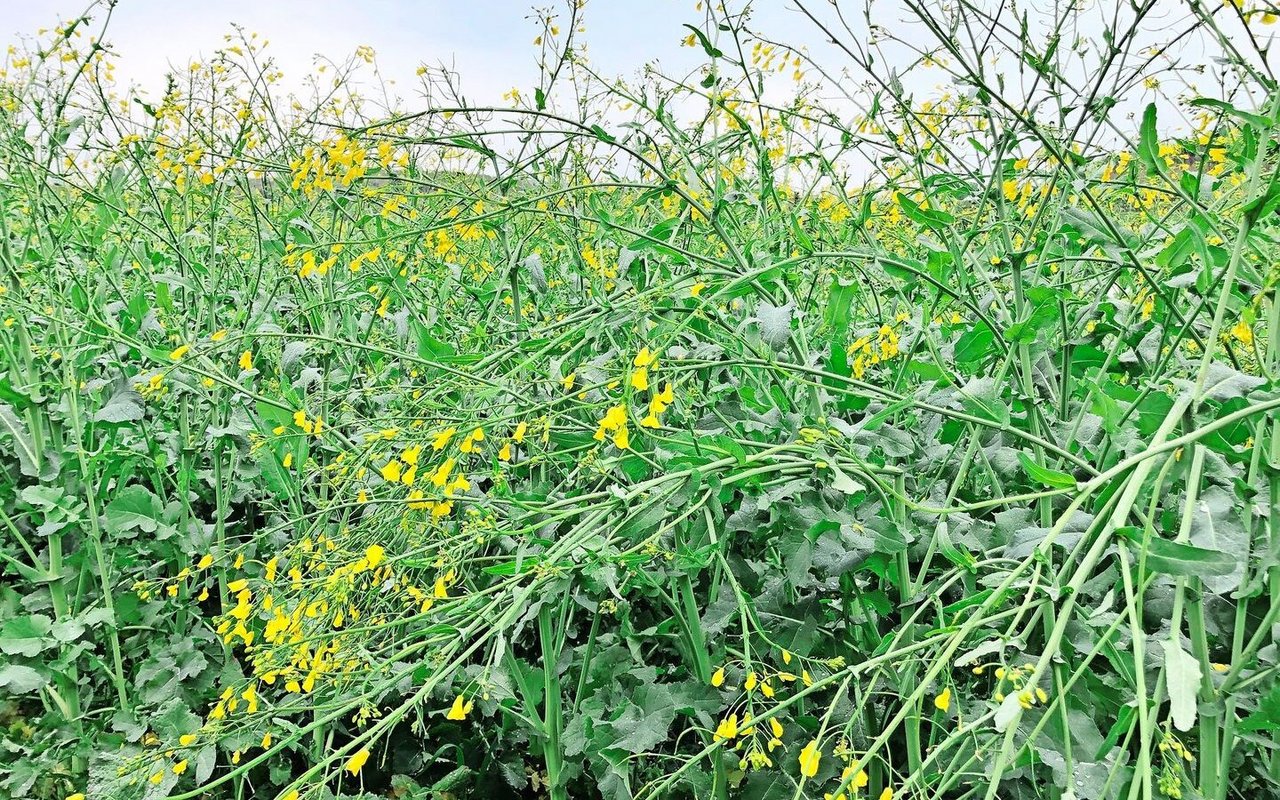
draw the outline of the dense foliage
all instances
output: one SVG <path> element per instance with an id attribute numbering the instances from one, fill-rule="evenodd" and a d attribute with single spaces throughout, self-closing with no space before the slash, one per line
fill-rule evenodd
<path id="1" fill-rule="evenodd" d="M 705 61 L 692 76 L 601 77 L 586 58 L 583 3 L 532 16 L 541 84 L 511 90 L 503 107 L 475 107 L 449 71 L 424 66 L 407 100 L 380 79 L 373 48 L 316 66 L 307 90 L 289 89 L 260 36 L 236 30 L 215 55 L 171 76 L 164 97 L 148 99 L 114 82 L 107 3 L 10 51 L 0 73 L 0 697 L 0 795 L 39 800 L 426 798 L 1256 798 L 1279 794 L 1280 308 L 1276 295 L 1280 97 L 1264 49 L 1273 16 L 1264 4 L 1142 1 L 1045 10 L 908 1 L 867 10 L 798 2 L 828 49 L 822 57 L 753 29 L 749 9 L 696 6 L 683 43 Z"/>

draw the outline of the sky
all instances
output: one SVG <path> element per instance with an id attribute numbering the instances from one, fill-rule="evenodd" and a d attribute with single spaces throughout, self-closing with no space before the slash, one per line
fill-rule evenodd
<path id="1" fill-rule="evenodd" d="M 270 39 L 272 53 L 290 80 L 309 72 L 316 52 L 340 60 L 363 44 L 374 47 L 382 73 L 402 85 L 410 82 L 419 63 L 451 65 L 461 75 L 463 87 L 473 101 L 494 102 L 515 85 L 528 91 L 537 78 L 536 49 L 531 42 L 541 29 L 532 16 L 533 6 L 565 6 L 551 0 L 208 0 L 204 2 L 174 2 L 170 0 L 120 0 L 106 38 L 115 46 L 119 76 L 158 93 L 168 65 L 182 66 L 225 45 L 222 38 L 235 22 Z M 688 32 L 681 23 L 697 23 L 702 15 L 694 9 L 695 0 L 598 0 L 588 4 L 586 22 L 591 61 L 605 75 L 627 75 L 656 58 L 671 71 L 681 74 L 699 64 L 698 54 L 679 45 Z M 18 37 L 82 13 L 88 0 L 0 0 L 0 43 L 9 44 Z M 814 40 L 813 27 L 783 0 L 758 2 L 753 19 L 762 27 L 785 39 Z"/>
<path id="2" fill-rule="evenodd" d="M 472 105 L 500 105 L 503 93 L 517 86 L 527 98 L 538 81 L 536 37 L 541 30 L 533 7 L 554 7 L 563 15 L 567 0 L 207 0 L 198 3 L 168 0 L 119 0 L 106 37 L 113 50 L 120 85 L 136 84 L 154 99 L 163 89 L 165 72 L 214 55 L 234 22 L 269 39 L 269 52 L 285 75 L 284 88 L 300 91 L 318 53 L 340 62 L 363 46 L 373 46 L 381 73 L 412 108 L 418 65 L 446 65 L 459 76 L 465 99 Z M 634 76 L 647 62 L 659 61 L 665 74 L 682 77 L 706 61 L 700 49 L 680 46 L 688 32 L 683 23 L 703 24 L 704 14 L 696 9 L 697 0 L 588 0 L 585 20 L 590 62 L 602 76 Z M 850 61 L 825 43 L 819 29 L 796 8 L 797 1 L 819 11 L 831 9 L 827 0 L 754 0 L 751 27 L 787 44 L 806 47 L 818 63 L 836 71 Z M 0 0 L 0 46 L 84 12 L 89 0 Z M 1157 0 L 1158 7 L 1145 24 L 1148 44 L 1174 39 L 1188 12 L 1184 0 Z M 924 46 L 931 39 L 923 30 L 905 26 L 901 0 L 874 0 L 873 21 Z M 1081 3 L 1080 26 L 1070 33 L 1100 44 L 1102 24 L 1096 18 L 1120 0 Z M 917 83 L 923 72 L 917 69 L 906 76 L 907 88 L 919 97 L 941 92 L 939 71 L 928 72 L 928 83 Z M 1207 51 L 1181 40 L 1170 53 L 1196 64 L 1213 63 Z M 1153 95 L 1139 88 L 1112 114 L 1137 115 Z M 864 0 L 841 0 L 857 27 Z M 893 52 L 877 66 L 882 75 L 900 67 Z M 1026 6 L 1033 14 L 1050 10 L 1033 2 Z M 1161 111 L 1161 123 L 1178 115 Z M 104 12 L 97 8 L 94 29 Z M 978 1 L 990 9 L 999 3 Z"/>

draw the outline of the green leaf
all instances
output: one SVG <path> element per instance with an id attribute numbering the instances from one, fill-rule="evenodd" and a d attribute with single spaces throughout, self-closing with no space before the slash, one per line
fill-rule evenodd
<path id="1" fill-rule="evenodd" d="M 1149 104 L 1145 109 L 1140 127 L 1140 136 L 1137 150 L 1140 159 L 1147 168 L 1154 173 L 1160 173 L 1162 164 L 1159 154 L 1159 146 L 1157 128 L 1157 108 L 1155 102 Z"/>
<path id="2" fill-rule="evenodd" d="M 49 682 L 46 678 L 34 669 L 25 665 L 11 664 L 0 668 L 0 687 L 12 694 L 29 694 L 37 691 L 45 686 Z"/>
<path id="3" fill-rule="evenodd" d="M 998 393 L 1000 389 L 995 380 L 989 377 L 974 377 L 962 388 L 957 391 L 965 411 L 972 415 L 1006 426 L 1010 420 L 1010 411 Z"/>
<path id="4" fill-rule="evenodd" d="M 1127 527 L 1116 531 L 1118 536 L 1128 539 L 1144 550 L 1145 563 L 1148 568 L 1157 572 L 1178 576 L 1211 576 L 1231 574 L 1237 567 L 1236 559 L 1225 553 L 1167 540 L 1154 536 L 1144 539 L 1141 527 Z"/>
<path id="5" fill-rule="evenodd" d="M 1254 113 L 1242 110 L 1227 102 L 1210 98 L 1196 98 L 1188 103 L 1194 107 L 1211 108 L 1235 117 L 1260 129 L 1268 128 L 1274 123 L 1270 118 Z"/>
<path id="6" fill-rule="evenodd" d="M 1240 722 L 1239 729 L 1243 731 L 1272 731 L 1280 729 L 1280 684 L 1276 684 L 1260 701 L 1258 709 Z"/>
<path id="7" fill-rule="evenodd" d="M 125 389 L 115 394 L 110 398 L 105 406 L 93 415 L 93 421 L 117 424 L 141 420 L 144 415 L 141 394 L 131 389 Z"/>
<path id="8" fill-rule="evenodd" d="M 119 492 L 113 500 L 106 506 L 105 515 L 108 529 L 117 534 L 136 530 L 143 533 L 154 533 L 159 525 L 160 506 L 158 498 L 142 485 L 132 485 Z"/>
<path id="9" fill-rule="evenodd" d="M 1018 451 L 1018 458 L 1024 469 L 1032 479 L 1047 486 L 1055 488 L 1074 488 L 1078 485 L 1076 479 L 1070 474 L 1045 467 L 1037 463 L 1023 451 Z"/>
<path id="10" fill-rule="evenodd" d="M 1197 697 L 1201 676 L 1200 664 L 1195 658 L 1183 650 L 1178 642 L 1167 639 L 1164 643 L 1165 657 L 1166 683 L 1171 705 L 1171 717 L 1175 728 L 1183 732 L 1191 730 L 1195 722 L 1197 703 Z"/>
<path id="11" fill-rule="evenodd" d="M 25 424 L 17 415 L 12 407 L 6 404 L 0 404 L 0 438 L 7 437 L 13 441 L 13 450 L 19 462 L 19 467 L 24 475 L 31 477 L 39 477 L 39 460 L 32 440 Z"/>
<path id="12" fill-rule="evenodd" d="M 832 477 L 830 484 L 833 488 L 842 493 L 848 495 L 852 495 L 866 491 L 866 487 L 856 480 L 851 477 L 834 464 L 830 464 L 829 466 Z"/>
<path id="13" fill-rule="evenodd" d="M 10 655 L 34 657 L 46 649 L 57 644 L 56 640 L 49 636 L 52 625 L 50 618 L 43 615 L 35 614 L 15 617 L 6 621 L 0 629 L 0 652 Z"/>
<path id="14" fill-rule="evenodd" d="M 685 27 L 692 31 L 708 56 L 714 58 L 719 58 L 724 56 L 723 52 L 713 46 L 709 39 L 701 30 L 690 24 L 684 24 Z"/>

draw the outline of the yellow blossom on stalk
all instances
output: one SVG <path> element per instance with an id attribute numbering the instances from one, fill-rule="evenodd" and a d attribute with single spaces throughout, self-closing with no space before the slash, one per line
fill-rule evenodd
<path id="1" fill-rule="evenodd" d="M 657 354 L 652 351 L 647 347 L 643 347 L 633 360 L 633 365 L 641 368 L 653 366 L 656 370 L 657 364 Z"/>
<path id="2" fill-rule="evenodd" d="M 612 432 L 614 445 L 621 449 L 626 449 L 629 445 L 629 435 L 627 429 L 627 418 L 625 405 L 618 404 L 609 408 L 600 422 L 594 437 L 597 441 L 604 441 L 606 434 Z"/>
<path id="3" fill-rule="evenodd" d="M 206 569 L 214 563 L 214 557 L 210 554 L 205 554 L 200 560 L 197 565 L 197 569 Z"/>
<path id="4" fill-rule="evenodd" d="M 171 360 L 177 361 L 183 358 L 190 350 L 190 345 L 185 344 L 180 346 L 171 352 L 170 355 Z"/>
<path id="5" fill-rule="evenodd" d="M 747 692 L 753 692 L 758 683 L 758 679 L 756 673 L 753 671 L 748 673 L 745 680 L 744 687 Z"/>
<path id="6" fill-rule="evenodd" d="M 1250 345 L 1253 340 L 1253 335 L 1252 328 L 1242 318 L 1230 329 L 1230 334 L 1243 344 Z"/>
<path id="7" fill-rule="evenodd" d="M 365 559 L 370 569 L 375 568 L 384 560 L 385 550 L 379 545 L 374 544 L 368 547 L 365 552 Z"/>
<path id="8" fill-rule="evenodd" d="M 381 476 L 388 482 L 397 482 L 401 479 L 402 473 L 402 465 L 400 461 L 392 459 L 379 470 Z"/>
<path id="9" fill-rule="evenodd" d="M 576 376 L 577 373 L 571 372 L 562 379 L 561 383 L 564 391 L 570 391 L 573 387 Z"/>
<path id="10" fill-rule="evenodd" d="M 188 764 L 188 760 L 184 759 L 174 764 L 173 769 L 174 775 L 181 775 L 186 771 Z"/>
<path id="11" fill-rule="evenodd" d="M 475 451 L 475 445 L 484 439 L 484 433 L 482 429 L 477 427 L 467 436 L 459 447 L 459 450 L 464 453 L 470 453 Z"/>
<path id="12" fill-rule="evenodd" d="M 517 443 L 522 443 L 528 428 L 527 422 L 521 421 L 516 427 L 511 438 Z"/>
<path id="13" fill-rule="evenodd" d="M 344 768 L 353 776 L 358 775 L 362 768 L 368 760 L 370 753 L 369 748 L 364 748 L 359 751 L 350 757 Z"/>
<path id="14" fill-rule="evenodd" d="M 512 457 L 511 442 L 505 442 L 499 451 L 498 458 L 503 461 L 510 461 Z"/>
<path id="15" fill-rule="evenodd" d="M 184 747 L 188 747 L 194 744 L 198 739 L 197 734 L 185 734 L 179 737 L 179 744 Z"/>
<path id="16" fill-rule="evenodd" d="M 465 700 L 463 696 L 459 695 L 455 699 L 451 707 L 446 716 L 449 720 L 464 720 L 473 708 L 473 702 L 469 700 Z"/>
<path id="17" fill-rule="evenodd" d="M 715 671 L 710 680 L 711 685 L 718 688 L 725 682 L 725 671 L 722 666 Z"/>
<path id="18" fill-rule="evenodd" d="M 441 487 L 445 486 L 456 461 L 453 457 L 449 457 L 442 463 L 432 475 L 431 480 L 432 484 L 437 487 Z"/>
<path id="19" fill-rule="evenodd" d="M 949 710 L 951 702 L 951 688 L 947 687 L 934 698 L 934 704 L 937 709 L 945 713 Z"/>
<path id="20" fill-rule="evenodd" d="M 879 796 L 878 800 L 893 800 L 894 794 L 892 787 L 886 787 Z"/>
<path id="21" fill-rule="evenodd" d="M 242 353 L 239 358 L 238 364 L 241 370 L 247 371 L 253 368 L 253 359 L 251 350 L 246 349 Z"/>
<path id="22" fill-rule="evenodd" d="M 211 341 L 215 342 L 219 342 L 223 340 L 227 337 L 228 333 L 227 329 L 222 329 L 213 333 L 210 337 Z"/>
<path id="23" fill-rule="evenodd" d="M 813 739 L 800 752 L 798 759 L 802 775 L 807 778 L 811 778 L 817 775 L 819 767 L 822 753 L 818 748 L 818 739 Z"/>
<path id="24" fill-rule="evenodd" d="M 857 790 L 865 787 L 869 781 L 869 776 L 856 762 L 855 763 L 845 767 L 842 772 L 841 777 L 842 782 L 846 781 L 850 781 L 849 785 L 852 789 Z"/>
<path id="25" fill-rule="evenodd" d="M 735 738 L 738 734 L 738 718 L 736 712 L 721 720 L 714 734 L 714 741 L 729 740 Z"/>
<path id="26" fill-rule="evenodd" d="M 436 452 L 444 448 L 456 433 L 456 428 L 450 427 L 436 435 L 433 440 L 432 447 Z"/>
<path id="27" fill-rule="evenodd" d="M 706 288 L 707 284 L 700 281 L 691 286 L 690 293 L 691 297 L 698 297 L 702 291 Z"/>

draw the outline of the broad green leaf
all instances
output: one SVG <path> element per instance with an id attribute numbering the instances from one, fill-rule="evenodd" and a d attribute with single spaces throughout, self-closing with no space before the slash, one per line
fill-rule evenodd
<path id="1" fill-rule="evenodd" d="M 1037 463 L 1023 451 L 1018 451 L 1018 459 L 1027 473 L 1033 480 L 1050 487 L 1057 488 L 1074 488 L 1078 485 L 1076 479 L 1070 474 L 1045 467 Z"/>
<path id="2" fill-rule="evenodd" d="M 1164 643 L 1164 657 L 1167 690 L 1170 698 L 1171 708 L 1170 714 L 1175 728 L 1184 732 L 1191 730 L 1195 722 L 1198 690 L 1200 685 L 1201 671 L 1199 662 L 1184 650 L 1178 642 L 1167 639 Z"/>

